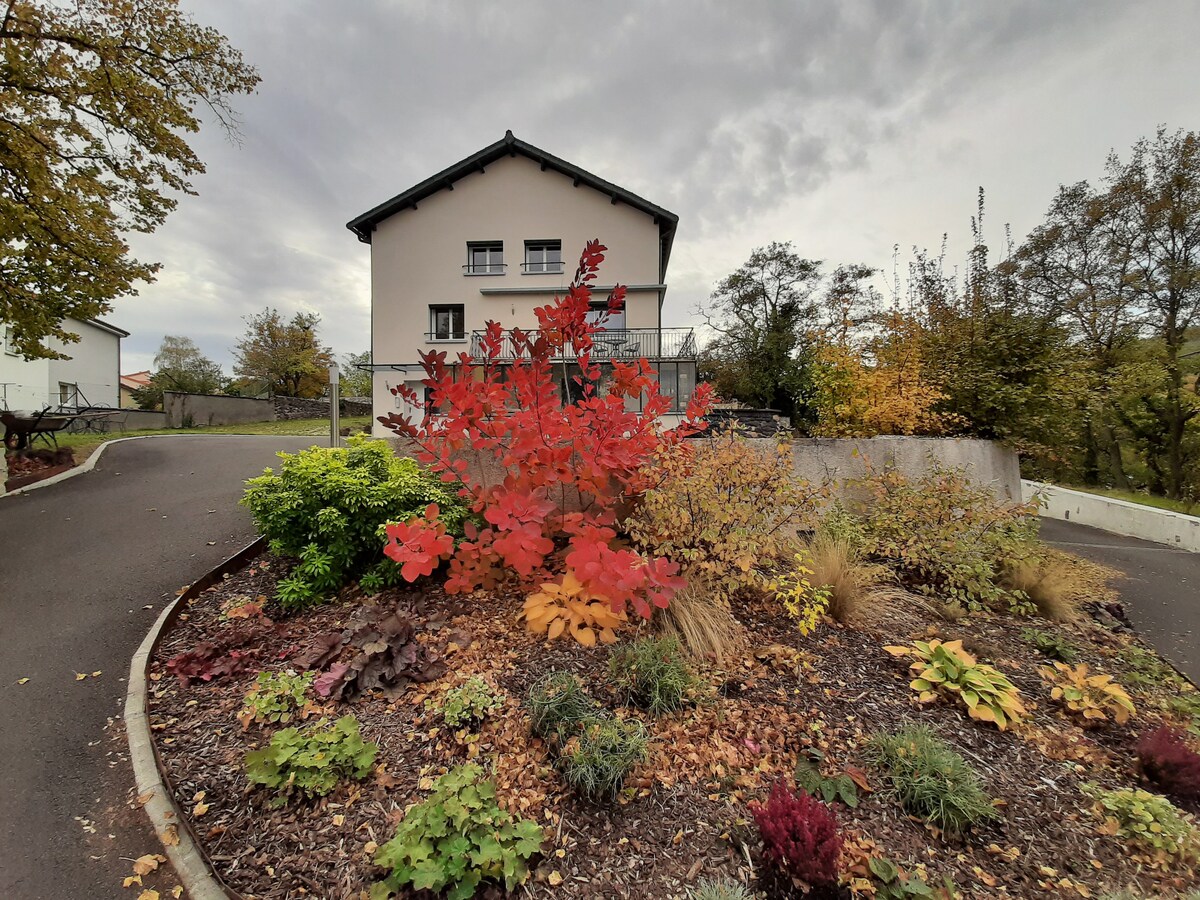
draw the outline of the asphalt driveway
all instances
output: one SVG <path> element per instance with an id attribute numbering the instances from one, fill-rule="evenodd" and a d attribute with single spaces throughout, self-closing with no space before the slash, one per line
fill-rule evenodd
<path id="1" fill-rule="evenodd" d="M 1200 683 L 1200 555 L 1164 545 L 1120 536 L 1078 524 L 1049 519 L 1041 519 L 1042 538 L 1065 550 L 1121 570 L 1127 577 L 1116 585 L 1129 618 L 1141 635 L 1195 683 Z"/>
<path id="2" fill-rule="evenodd" d="M 94 471 L 24 494 L 0 499 L 0 897 L 10 900 L 87 900 L 133 896 L 121 886 L 134 858 L 161 850 L 141 811 L 128 808 L 133 780 L 119 723 L 130 659 L 157 616 L 181 586 L 202 575 L 254 538 L 249 513 L 237 505 L 243 481 L 274 462 L 274 452 L 311 446 L 318 438 L 271 436 L 175 436 L 128 441 L 108 447 Z M 169 889 L 175 882 L 166 871 L 146 884 Z"/>

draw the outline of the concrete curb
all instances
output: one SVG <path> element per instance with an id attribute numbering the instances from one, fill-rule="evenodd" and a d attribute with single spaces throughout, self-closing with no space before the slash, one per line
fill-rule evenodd
<path id="1" fill-rule="evenodd" d="M 189 601 L 223 578 L 225 574 L 241 569 L 265 548 L 265 540 L 260 537 L 193 583 L 164 609 L 135 653 L 131 663 L 124 714 L 131 759 L 139 799 L 146 798 L 142 805 L 188 897 L 194 900 L 240 900 L 241 896 L 226 886 L 214 872 L 176 803 L 160 766 L 152 734 L 148 712 L 148 675 L 150 660 L 160 640 Z M 164 839 L 173 829 L 178 841 Z"/>
<path id="2" fill-rule="evenodd" d="M 214 438 L 221 437 L 261 437 L 265 435 L 244 434 L 215 434 L 190 433 L 178 435 L 136 435 L 109 440 L 97 447 L 86 461 L 65 472 L 7 493 L 0 493 L 0 498 L 17 496 L 36 489 L 49 486 L 90 471 L 95 467 L 105 449 L 114 444 L 127 441 L 160 438 L 171 439 L 189 437 Z M 319 440 L 322 436 L 316 435 L 279 435 L 285 437 L 313 437 Z"/>
<path id="3" fill-rule="evenodd" d="M 1172 511 L 1035 481 L 1022 480 L 1023 497 L 1027 501 L 1039 499 L 1039 514 L 1044 517 L 1090 526 L 1115 534 L 1160 544 L 1179 550 L 1200 553 L 1200 518 Z"/>

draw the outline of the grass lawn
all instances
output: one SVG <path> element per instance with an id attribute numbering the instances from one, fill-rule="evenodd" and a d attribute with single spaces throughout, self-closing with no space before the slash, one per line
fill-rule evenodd
<path id="1" fill-rule="evenodd" d="M 117 433 L 101 435 L 93 434 L 59 434 L 58 446 L 72 448 L 77 465 L 85 461 L 100 444 L 115 438 L 170 434 L 295 435 L 300 436 L 329 437 L 329 419 L 315 418 L 286 421 L 277 421 L 220 426 L 132 431 L 125 434 Z M 372 419 L 368 416 L 342 417 L 340 425 L 356 430 L 369 423 Z"/>
<path id="2" fill-rule="evenodd" d="M 1070 489 L 1133 503 L 1190 515 L 1200 515 L 1200 504 L 1163 497 L 1135 491 L 1077 486 L 1070 486 Z"/>

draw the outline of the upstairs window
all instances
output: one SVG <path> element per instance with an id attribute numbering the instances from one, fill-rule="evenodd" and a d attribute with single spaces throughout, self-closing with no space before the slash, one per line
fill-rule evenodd
<path id="1" fill-rule="evenodd" d="M 465 274 L 472 275 L 492 275 L 503 274 L 505 267 L 503 261 L 503 244 L 500 240 L 486 242 L 467 242 L 468 261 L 464 269 Z"/>
<path id="2" fill-rule="evenodd" d="M 5 354 L 12 356 L 19 355 L 16 348 L 14 330 L 12 326 L 4 326 L 3 344 Z"/>
<path id="3" fill-rule="evenodd" d="M 561 240 L 525 241 L 524 274 L 557 273 L 563 273 Z"/>
<path id="4" fill-rule="evenodd" d="M 462 341 L 466 340 L 465 325 L 465 311 L 462 303 L 453 305 L 430 305 L 430 331 L 427 337 L 431 341 Z"/>

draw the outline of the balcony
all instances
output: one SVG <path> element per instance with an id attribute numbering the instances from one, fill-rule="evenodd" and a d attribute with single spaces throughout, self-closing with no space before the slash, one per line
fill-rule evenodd
<path id="1" fill-rule="evenodd" d="M 693 360 L 697 358 L 697 347 L 693 328 L 642 328 L 638 329 L 614 329 L 597 332 L 593 338 L 595 347 L 593 355 L 598 361 L 609 359 L 626 360 L 635 360 L 643 357 L 649 360 Z M 486 333 L 482 330 L 472 331 L 470 354 L 477 358 L 484 356 L 483 341 Z M 512 361 L 516 356 L 516 350 L 509 337 L 511 332 L 506 329 L 499 361 Z M 567 355 L 555 359 L 573 359 L 575 355 L 569 351 Z M 526 332 L 531 338 L 536 338 L 537 330 Z"/>

